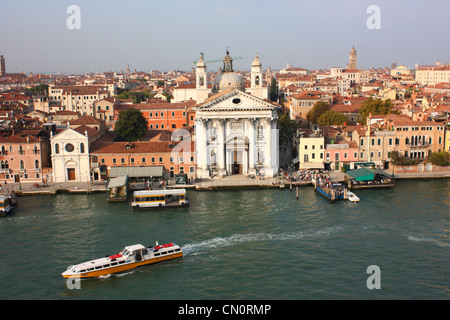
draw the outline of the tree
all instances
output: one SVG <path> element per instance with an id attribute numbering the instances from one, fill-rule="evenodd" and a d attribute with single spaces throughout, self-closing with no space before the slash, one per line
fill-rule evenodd
<path id="1" fill-rule="evenodd" d="M 279 136 L 280 144 L 284 143 L 285 142 L 289 142 L 293 137 L 296 132 L 298 126 L 295 120 L 291 120 L 288 113 L 283 113 L 278 119 Z"/>
<path id="2" fill-rule="evenodd" d="M 329 110 L 330 110 L 330 106 L 327 102 L 323 101 L 317 101 L 314 105 L 312 109 L 308 112 L 307 117 L 308 122 L 313 123 L 311 124 L 315 124 L 319 123 L 317 121 L 319 117 L 322 113 L 324 113 Z"/>
<path id="3" fill-rule="evenodd" d="M 366 123 L 367 118 L 369 114 L 376 115 L 397 114 L 401 113 L 399 111 L 393 110 L 393 106 L 390 99 L 384 100 L 376 98 L 371 97 L 364 101 L 360 110 L 360 122 L 364 124 Z"/>
<path id="4" fill-rule="evenodd" d="M 450 153 L 443 150 L 442 150 L 438 152 L 434 152 L 429 155 L 428 159 L 432 164 L 440 166 L 448 166 L 450 163 Z"/>
<path id="5" fill-rule="evenodd" d="M 348 121 L 347 117 L 343 114 L 339 112 L 336 112 L 332 110 L 328 110 L 320 115 L 317 120 L 317 123 L 321 125 L 341 125 Z"/>
<path id="6" fill-rule="evenodd" d="M 400 155 L 398 151 L 392 151 L 391 155 L 390 157 L 393 164 L 396 165 L 404 166 L 415 165 L 419 163 L 419 160 L 415 159 L 408 159 L 407 157 Z"/>
<path id="7" fill-rule="evenodd" d="M 133 108 L 129 108 L 120 112 L 114 130 L 116 134 L 116 141 L 136 141 L 142 137 L 146 133 L 147 129 L 147 121 L 142 114 L 140 110 Z"/>
<path id="8" fill-rule="evenodd" d="M 46 84 L 40 84 L 36 86 L 31 88 L 27 89 L 30 93 L 36 93 L 34 94 L 41 93 L 46 94 L 48 91 L 48 87 L 50 87 Z"/>
<path id="9" fill-rule="evenodd" d="M 272 78 L 272 82 L 271 83 L 269 96 L 271 101 L 275 101 L 275 103 L 278 99 L 278 91 L 277 80 L 274 78 Z"/>

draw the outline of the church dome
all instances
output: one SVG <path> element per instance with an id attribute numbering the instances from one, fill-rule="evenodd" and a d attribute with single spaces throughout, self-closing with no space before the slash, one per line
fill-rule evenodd
<path id="1" fill-rule="evenodd" d="M 229 89 L 239 89 L 245 92 L 245 82 L 242 77 L 237 74 L 233 71 L 232 63 L 233 59 L 229 55 L 228 49 L 227 53 L 223 60 L 223 71 L 219 72 L 213 81 L 213 86 L 212 90 L 214 94 L 224 90 Z"/>
<path id="2" fill-rule="evenodd" d="M 215 78 L 213 82 L 213 91 L 217 93 L 218 92 L 228 89 L 239 89 L 243 91 L 245 91 L 245 83 L 241 76 L 233 72 L 220 72 Z"/>

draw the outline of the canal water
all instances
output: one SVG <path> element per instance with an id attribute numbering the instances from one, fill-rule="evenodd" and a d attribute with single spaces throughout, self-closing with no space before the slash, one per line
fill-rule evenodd
<path id="1" fill-rule="evenodd" d="M 354 192 L 361 198 L 360 204 L 347 201 L 332 203 L 309 187 L 300 187 L 298 201 L 295 190 L 283 189 L 207 192 L 188 191 L 191 208 L 133 212 L 127 203 L 107 203 L 105 194 L 19 197 L 19 206 L 14 215 L 0 219 L 0 299 L 200 299 L 226 300 L 257 299 L 450 299 L 450 179 L 438 180 L 401 180 L 394 189 L 362 190 Z M 80 280 L 79 289 L 69 286 L 61 274 L 70 265 L 117 253 L 125 246 L 134 244 L 153 245 L 156 241 L 160 243 L 173 242 L 181 246 L 184 252 L 184 258 L 98 279 Z M 379 289 L 368 289 L 368 278 L 370 283 L 379 285 Z"/>

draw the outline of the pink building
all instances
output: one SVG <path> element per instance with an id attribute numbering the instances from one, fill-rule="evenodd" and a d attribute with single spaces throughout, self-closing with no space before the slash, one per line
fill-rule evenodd
<path id="1" fill-rule="evenodd" d="M 334 144 L 327 144 L 325 151 L 325 168 L 329 170 L 340 170 L 342 166 L 349 167 L 351 162 L 358 162 L 358 146 L 356 142 L 352 141 L 341 140 Z"/>
<path id="2" fill-rule="evenodd" d="M 43 168 L 49 166 L 49 153 L 48 142 L 44 139 L 29 135 L 23 136 L 19 134 L 4 137 L 0 137 L 0 183 L 8 182 L 34 182 L 43 183 Z"/>

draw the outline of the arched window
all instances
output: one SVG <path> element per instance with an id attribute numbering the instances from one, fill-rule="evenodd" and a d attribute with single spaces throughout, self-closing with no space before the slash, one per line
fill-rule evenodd
<path id="1" fill-rule="evenodd" d="M 35 160 L 35 169 L 39 169 L 39 161 L 37 160 Z"/>
<path id="2" fill-rule="evenodd" d="M 258 85 L 259 85 L 260 81 L 260 77 L 258 76 L 256 76 L 255 80 L 255 84 Z"/>
<path id="3" fill-rule="evenodd" d="M 9 167 L 8 161 L 6 160 L 5 159 L 4 165 L 4 169 L 8 169 Z"/>
<path id="4" fill-rule="evenodd" d="M 81 143 L 80 146 L 80 153 L 85 153 L 85 150 L 84 143 Z"/>
<path id="5" fill-rule="evenodd" d="M 60 150 L 59 152 L 59 144 L 57 143 L 54 145 L 55 149 L 55 154 L 59 154 Z"/>
<path id="6" fill-rule="evenodd" d="M 20 160 L 20 170 L 24 170 L 24 161 L 22 160 Z"/>

